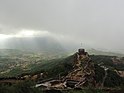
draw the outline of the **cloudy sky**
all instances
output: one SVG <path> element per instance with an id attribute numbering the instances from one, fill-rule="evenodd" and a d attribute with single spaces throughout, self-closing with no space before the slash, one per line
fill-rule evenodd
<path id="1" fill-rule="evenodd" d="M 40 37 L 38 36 L 44 37 L 42 36 L 52 37 L 58 40 L 60 43 L 65 44 L 75 44 L 80 47 L 81 42 L 82 44 L 92 48 L 108 49 L 109 50 L 122 51 L 124 54 L 124 42 L 123 44 L 124 36 L 124 1 L 122 0 L 0 0 L 0 38 L 3 43 L 3 38 L 12 37 L 27 37 L 31 36 Z"/>

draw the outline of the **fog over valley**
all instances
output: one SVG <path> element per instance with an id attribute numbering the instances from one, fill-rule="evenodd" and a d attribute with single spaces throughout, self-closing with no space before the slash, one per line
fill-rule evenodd
<path id="1" fill-rule="evenodd" d="M 118 0 L 34 0 L 36 1 L 30 0 L 25 0 L 27 1 L 21 0 L 1 0 L 0 3 L 0 49 L 15 49 L 44 50 L 48 51 L 51 50 L 66 51 L 73 51 L 77 49 L 78 48 L 83 47 L 89 49 L 93 48 L 96 49 L 104 51 L 110 51 L 115 52 L 124 53 L 124 44 L 122 41 L 124 38 L 124 16 L 123 7 L 124 1 L 122 0 L 116 1 Z"/>
<path id="2" fill-rule="evenodd" d="M 124 36 L 124 0 L 0 0 L 0 93 L 64 93 L 124 93 L 124 42 L 123 44 Z"/>

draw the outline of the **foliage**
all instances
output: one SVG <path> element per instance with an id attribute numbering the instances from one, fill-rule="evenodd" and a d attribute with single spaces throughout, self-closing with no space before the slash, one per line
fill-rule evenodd
<path id="1" fill-rule="evenodd" d="M 104 75 L 105 77 L 105 72 L 103 68 L 102 68 L 96 64 L 94 65 L 95 67 L 95 77 L 96 83 L 101 83 L 103 80 Z"/>
<path id="2" fill-rule="evenodd" d="M 97 64 L 103 64 L 105 66 L 111 66 L 112 67 L 114 65 L 112 59 L 110 59 L 114 57 L 113 56 L 109 56 L 99 55 L 92 55 L 90 56 L 94 63 L 95 62 Z"/>
<path id="3" fill-rule="evenodd" d="M 121 86 L 124 82 L 123 78 L 122 78 L 119 76 L 118 76 L 116 72 L 111 70 L 106 71 L 108 72 L 108 74 L 104 84 L 106 87 L 110 87 Z"/>
<path id="4" fill-rule="evenodd" d="M 34 86 L 34 83 L 30 81 L 25 81 L 25 82 L 17 84 L 11 85 L 7 85 L 1 84 L 0 87 L 0 93 L 41 93 L 43 92 L 39 89 L 32 86 Z"/>
<path id="5" fill-rule="evenodd" d="M 89 89 L 77 90 L 71 90 L 66 93 L 108 93 L 100 89 L 96 89 L 90 88 Z"/>

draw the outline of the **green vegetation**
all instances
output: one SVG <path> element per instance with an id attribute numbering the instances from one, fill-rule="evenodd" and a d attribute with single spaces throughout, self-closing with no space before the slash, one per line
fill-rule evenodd
<path id="1" fill-rule="evenodd" d="M 113 62 L 111 58 L 115 57 L 114 56 L 110 56 L 98 55 L 97 55 L 92 55 L 90 56 L 94 63 L 99 64 L 101 64 L 108 67 L 113 67 L 114 63 L 113 65 Z"/>
<path id="2" fill-rule="evenodd" d="M 74 59 L 73 55 L 65 58 L 59 58 L 51 56 L 47 56 L 47 54 L 45 57 L 38 54 L 22 54 L 24 55 L 19 54 L 18 56 L 16 55 L 12 55 L 11 57 L 10 53 L 8 57 L 8 55 L 4 56 L 0 56 L 0 77 L 15 77 L 22 76 L 28 74 L 32 75 L 41 73 L 45 73 L 46 75 L 45 79 L 51 78 L 55 78 L 60 76 L 64 76 L 68 74 L 73 68 L 74 62 L 73 64 Z M 102 83 L 103 81 L 103 77 L 105 76 L 105 72 L 104 68 L 101 67 L 101 65 L 106 67 L 110 69 L 107 72 L 108 74 L 105 80 L 104 85 L 104 86 L 109 87 L 119 87 L 124 85 L 124 78 L 120 77 L 114 70 L 120 70 L 124 71 L 124 64 L 113 64 L 112 58 L 115 56 L 92 55 L 90 56 L 95 65 L 95 77 L 96 83 Z M 42 90 L 38 88 L 32 87 L 36 84 L 33 82 L 27 81 L 22 83 L 9 85 L 1 84 L 0 87 L 0 93 L 10 93 L 8 92 L 17 93 L 42 93 Z M 79 90 L 61 91 L 64 93 L 107 93 L 99 89 L 85 89 L 83 90 Z"/>
<path id="3" fill-rule="evenodd" d="M 0 93 L 42 93 L 42 91 L 40 89 L 33 87 L 35 84 L 34 82 L 30 81 L 24 81 L 26 82 L 16 84 L 10 85 L 1 84 L 0 87 Z"/>
<path id="4" fill-rule="evenodd" d="M 50 90 L 51 92 L 44 91 L 40 88 L 36 88 L 35 85 L 37 83 L 30 81 L 24 81 L 26 82 L 11 85 L 7 84 L 0 84 L 0 93 L 108 93 L 100 89 L 86 88 L 82 90 L 80 89 L 81 90 L 74 89 L 68 90 L 64 91 L 66 90 L 58 91 L 54 90 Z"/>
<path id="5" fill-rule="evenodd" d="M 87 88 L 82 90 L 77 90 L 75 89 L 63 91 L 64 90 L 60 91 L 54 90 L 49 90 L 49 92 L 45 91 L 44 91 L 40 88 L 33 87 L 35 86 L 35 83 L 31 81 L 24 81 L 26 82 L 11 85 L 3 84 L 0 85 L 0 93 L 108 93 L 100 89 Z"/>
<path id="6" fill-rule="evenodd" d="M 105 72 L 103 68 L 102 68 L 96 64 L 95 65 L 95 77 L 96 83 L 102 83 L 103 79 L 104 75 L 105 77 Z"/>
<path id="7" fill-rule="evenodd" d="M 31 64 L 27 67 L 31 69 L 29 70 L 28 73 L 33 74 L 39 73 L 43 72 L 47 74 L 47 78 L 49 78 L 56 77 L 60 75 L 63 76 L 67 74 L 69 74 L 67 73 L 73 69 L 73 62 L 72 64 L 73 60 L 73 58 L 71 55 L 70 57 L 57 59 L 49 60 L 44 60 L 39 64 Z"/>
<path id="8" fill-rule="evenodd" d="M 53 59 L 56 59 L 61 60 L 57 58 L 60 58 L 65 57 L 63 55 L 51 54 L 46 53 L 42 54 L 43 53 L 29 52 L 19 50 L 7 49 L 3 50 L 5 49 L 1 49 L 0 52 L 0 77 L 14 77 L 12 76 L 18 77 L 16 76 L 20 75 L 24 73 L 28 73 L 31 74 L 33 73 L 42 72 L 41 69 L 42 71 L 41 67 L 42 68 L 41 66 L 54 61 Z M 46 67 L 44 66 L 43 66 L 44 68 Z"/>
<path id="9" fill-rule="evenodd" d="M 115 56 L 111 56 L 99 55 L 92 55 L 90 56 L 94 63 L 99 64 L 101 64 L 109 68 L 119 70 L 124 71 L 124 61 L 123 56 L 120 61 L 123 63 L 117 64 L 113 64 L 112 58 L 116 57 Z"/>
<path id="10" fill-rule="evenodd" d="M 35 60 L 39 59 L 35 63 L 29 62 L 30 63 L 26 66 L 26 70 L 21 67 L 22 66 L 18 67 L 13 67 L 13 69 L 12 69 L 8 72 L 1 75 L 1 77 L 11 77 L 15 76 L 16 77 L 22 75 L 28 74 L 32 75 L 41 73 L 45 73 L 46 75 L 45 79 L 49 78 L 53 78 L 61 76 L 64 76 L 68 74 L 73 68 L 73 57 L 74 59 L 73 55 L 66 58 L 62 58 L 49 60 L 43 60 L 38 57 L 36 58 L 35 56 Z M 100 65 L 98 64 L 103 65 L 109 68 L 108 75 L 106 79 L 105 78 L 105 83 L 104 85 L 108 87 L 121 86 L 119 85 L 124 84 L 124 79 L 117 75 L 117 73 L 113 70 L 117 69 L 117 66 L 119 65 L 114 65 L 111 60 L 112 56 L 104 56 L 100 55 L 94 56 L 96 55 L 91 55 L 92 60 L 95 64 L 95 77 L 96 83 L 100 83 L 103 82 L 103 77 L 105 76 L 105 72 L 103 68 L 99 66 Z M 31 58 L 30 60 L 32 60 Z M 124 67 L 123 68 L 124 70 Z"/>
<path id="11" fill-rule="evenodd" d="M 77 90 L 71 90 L 66 93 L 108 93 L 100 89 L 96 89 L 90 88 L 89 89 Z"/>
<path id="12" fill-rule="evenodd" d="M 120 86 L 123 84 L 124 86 L 124 79 L 117 75 L 115 71 L 110 70 L 106 71 L 108 72 L 108 75 L 105 81 L 105 84 L 103 84 L 107 87 L 114 87 L 117 86 L 115 87 Z"/>

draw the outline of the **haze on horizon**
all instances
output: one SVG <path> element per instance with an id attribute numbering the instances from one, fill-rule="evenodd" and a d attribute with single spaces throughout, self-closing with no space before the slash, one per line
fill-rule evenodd
<path id="1" fill-rule="evenodd" d="M 0 48 L 4 48 L 6 47 L 4 43 L 10 40 L 10 38 L 15 38 L 15 39 L 19 38 L 21 43 L 21 38 L 34 38 L 38 37 L 51 39 L 52 38 L 58 42 L 61 46 L 69 48 L 73 46 L 74 48 L 82 46 L 80 44 L 82 43 L 84 47 L 99 49 L 106 49 L 110 51 L 116 51 L 124 53 L 124 42 L 123 44 L 124 36 L 124 11 L 123 13 L 124 5 L 124 1 L 122 0 L 0 0 Z"/>

